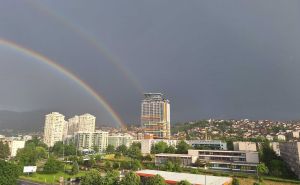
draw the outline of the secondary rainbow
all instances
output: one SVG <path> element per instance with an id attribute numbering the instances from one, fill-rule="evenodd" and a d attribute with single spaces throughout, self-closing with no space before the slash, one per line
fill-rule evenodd
<path id="1" fill-rule="evenodd" d="M 90 86 L 85 82 L 68 70 L 64 68 L 64 67 L 50 59 L 39 53 L 30 49 L 24 47 L 12 41 L 7 40 L 2 38 L 0 38 L 0 45 L 7 47 L 21 53 L 31 57 L 45 64 L 59 72 L 70 79 L 75 82 L 87 92 L 101 104 L 110 114 L 120 127 L 125 128 L 125 124 L 117 113 L 113 109 L 104 98 L 100 95 Z"/>
<path id="2" fill-rule="evenodd" d="M 76 33 L 88 43 L 93 46 L 96 50 L 105 56 L 108 61 L 116 67 L 126 78 L 127 79 L 132 82 L 132 83 L 141 94 L 145 93 L 142 86 L 139 82 L 133 75 L 120 61 L 117 56 L 111 54 L 106 47 L 104 47 L 94 35 L 90 33 L 82 27 L 74 23 L 61 14 L 51 9 L 46 5 L 40 2 L 34 1 L 28 1 L 30 4 L 42 13 L 47 16 L 53 18 L 57 21 L 58 21 L 64 26 L 68 28 L 72 31 Z"/>

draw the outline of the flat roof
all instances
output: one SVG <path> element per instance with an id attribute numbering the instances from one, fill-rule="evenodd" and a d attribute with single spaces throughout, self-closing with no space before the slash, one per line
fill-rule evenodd
<path id="1" fill-rule="evenodd" d="M 227 177 L 223 177 L 206 175 L 202 175 L 185 173 L 170 172 L 154 170 L 142 170 L 136 172 L 139 176 L 150 177 L 150 176 L 159 175 L 161 176 L 165 179 L 168 184 L 175 184 L 180 181 L 185 180 L 189 181 L 191 184 L 198 185 L 204 185 L 206 179 L 206 184 L 211 185 L 228 185 L 231 183 L 232 179 L 233 178 Z"/>
<path id="2" fill-rule="evenodd" d="M 163 153 L 158 153 L 160 154 L 155 154 L 155 156 L 162 157 L 166 157 L 164 156 L 171 157 L 193 157 L 193 155 L 183 154 L 177 154 Z"/>
<path id="3" fill-rule="evenodd" d="M 244 151 L 239 151 L 225 150 L 201 150 L 193 149 L 189 149 L 189 151 L 195 151 L 208 152 L 219 153 L 217 152 L 222 153 L 259 153 L 256 151 L 246 151 L 242 150 Z"/>

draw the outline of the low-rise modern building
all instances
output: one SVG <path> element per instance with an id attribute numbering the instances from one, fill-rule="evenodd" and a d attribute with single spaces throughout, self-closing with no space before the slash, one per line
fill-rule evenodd
<path id="1" fill-rule="evenodd" d="M 129 134 L 113 134 L 108 136 L 108 143 L 109 145 L 113 145 L 116 148 L 121 145 L 126 145 L 124 146 L 130 147 L 130 145 L 131 145 L 133 141 L 133 137 Z"/>
<path id="2" fill-rule="evenodd" d="M 282 158 L 289 167 L 298 177 L 300 180 L 300 142 L 285 142 L 283 143 L 279 143 L 280 153 L 280 154 Z"/>
<path id="3" fill-rule="evenodd" d="M 99 151 L 99 152 L 103 152 L 106 150 L 108 143 L 108 132 L 101 131 L 97 131 L 95 132 L 81 132 L 75 133 L 75 138 L 74 136 L 75 143 L 78 149 L 81 150 L 93 150 L 97 147 Z"/>
<path id="4" fill-rule="evenodd" d="M 160 165 L 164 164 L 168 161 L 179 161 L 181 164 L 181 166 L 190 166 L 196 162 L 197 158 L 197 156 L 190 155 L 186 154 L 166 154 L 162 153 L 160 154 L 156 154 L 155 157 L 155 165 Z"/>
<path id="5" fill-rule="evenodd" d="M 223 141 L 217 140 L 187 140 L 189 141 L 185 141 L 194 148 L 200 149 L 204 149 L 219 150 L 227 150 L 227 143 Z"/>
<path id="6" fill-rule="evenodd" d="M 217 170 L 229 170 L 238 171 L 251 172 L 255 172 L 257 166 L 259 162 L 258 152 L 248 151 L 234 151 L 212 150 L 188 150 L 188 154 L 190 155 L 197 156 L 199 160 L 203 161 L 204 163 L 208 163 L 207 167 Z"/>
<path id="7" fill-rule="evenodd" d="M 255 142 L 233 142 L 234 150 L 237 151 L 257 151 L 257 147 Z"/>
<path id="8" fill-rule="evenodd" d="M 203 175 L 184 173 L 171 172 L 152 170 L 140 170 L 142 171 L 137 171 L 136 174 L 140 176 L 142 181 L 143 182 L 146 178 L 151 177 L 157 175 L 159 175 L 164 178 L 166 183 L 172 185 L 174 185 L 181 181 L 185 180 L 189 181 L 192 185 L 205 185 L 203 184 L 210 185 L 230 185 L 232 181 L 232 178 L 228 177 L 211 176 L 207 175 Z"/>

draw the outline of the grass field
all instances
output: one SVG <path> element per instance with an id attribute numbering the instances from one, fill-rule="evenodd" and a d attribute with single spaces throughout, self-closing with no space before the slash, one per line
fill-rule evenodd
<path id="1" fill-rule="evenodd" d="M 84 176 L 85 172 L 80 171 L 77 175 L 72 176 L 62 172 L 59 172 L 55 174 L 46 174 L 36 173 L 32 175 L 26 176 L 28 175 L 24 175 L 19 178 L 22 179 L 31 181 L 36 182 L 45 183 L 49 184 L 56 183 L 58 182 L 60 177 L 64 177 L 64 179 L 77 177 Z"/>
<path id="2" fill-rule="evenodd" d="M 256 182 L 256 180 L 251 178 L 239 178 L 240 182 L 241 185 L 253 185 L 254 182 Z M 266 180 L 262 181 L 267 185 L 296 185 L 295 183 L 281 182 L 277 182 Z"/>

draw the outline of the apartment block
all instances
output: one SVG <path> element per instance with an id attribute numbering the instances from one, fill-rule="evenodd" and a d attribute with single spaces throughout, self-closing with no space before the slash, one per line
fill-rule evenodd
<path id="1" fill-rule="evenodd" d="M 65 137 L 66 130 L 64 130 L 68 127 L 66 127 L 67 123 L 65 120 L 65 116 L 57 112 L 53 112 L 45 116 L 44 136 L 44 142 L 47 146 L 52 147 L 55 143 L 59 141 L 63 141 L 64 135 Z"/>
<path id="2" fill-rule="evenodd" d="M 95 146 L 96 147 L 98 148 L 100 152 L 104 152 L 106 150 L 108 143 L 108 132 L 101 131 L 97 131 L 95 132 L 79 132 L 75 133 L 74 140 L 76 145 L 79 150 L 83 150 L 85 149 L 90 150 L 94 150 Z"/>
<path id="3" fill-rule="evenodd" d="M 257 151 L 257 147 L 255 142 L 233 142 L 234 150 L 237 151 Z"/>
<path id="4" fill-rule="evenodd" d="M 109 145 L 113 145 L 116 148 L 121 145 L 126 145 L 124 146 L 130 147 L 130 145 L 131 145 L 133 141 L 133 137 L 129 134 L 113 134 L 108 136 L 108 143 Z"/>
<path id="5" fill-rule="evenodd" d="M 300 180 L 300 142 L 285 142 L 283 143 L 279 143 L 280 153 L 280 154 L 282 158 L 289 167 L 298 177 Z"/>
<path id="6" fill-rule="evenodd" d="M 90 114 L 86 113 L 87 114 L 79 115 L 81 116 L 76 115 L 68 120 L 68 135 L 73 135 L 77 132 L 95 132 L 95 129 L 96 117 Z"/>

